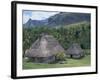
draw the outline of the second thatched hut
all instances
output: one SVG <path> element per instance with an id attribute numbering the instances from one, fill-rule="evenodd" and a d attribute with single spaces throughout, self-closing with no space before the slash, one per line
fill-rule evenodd
<path id="1" fill-rule="evenodd" d="M 81 47 L 80 47 L 78 43 L 74 43 L 67 49 L 66 54 L 67 56 L 71 58 L 82 58 L 84 55 L 84 53 Z"/>

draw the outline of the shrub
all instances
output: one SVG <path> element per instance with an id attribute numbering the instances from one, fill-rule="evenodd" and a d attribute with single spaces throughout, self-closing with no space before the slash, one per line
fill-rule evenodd
<path id="1" fill-rule="evenodd" d="M 64 52 L 60 52 L 56 54 L 55 57 L 57 61 L 64 61 L 66 58 L 66 56 Z"/>
<path id="2" fill-rule="evenodd" d="M 90 49 L 84 49 L 84 54 L 86 55 L 90 55 L 91 54 Z"/>

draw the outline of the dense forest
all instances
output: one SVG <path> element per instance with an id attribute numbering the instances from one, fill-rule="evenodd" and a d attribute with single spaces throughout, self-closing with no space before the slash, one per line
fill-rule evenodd
<path id="1" fill-rule="evenodd" d="M 78 43 L 81 47 L 83 49 L 90 49 L 90 45 L 91 47 L 90 42 L 91 44 L 90 39 L 91 39 L 90 37 L 90 33 L 91 29 L 90 28 L 90 24 L 87 22 L 80 22 L 82 23 L 70 24 L 72 25 L 61 26 L 58 28 L 54 27 L 56 28 L 52 28 L 45 26 L 37 27 L 39 26 L 28 28 L 24 28 L 23 26 L 23 54 L 24 54 L 26 49 L 29 49 L 32 44 L 33 43 L 39 38 L 42 36 L 40 34 L 44 33 L 52 35 L 56 38 L 66 51 L 68 47 L 73 43 Z"/>

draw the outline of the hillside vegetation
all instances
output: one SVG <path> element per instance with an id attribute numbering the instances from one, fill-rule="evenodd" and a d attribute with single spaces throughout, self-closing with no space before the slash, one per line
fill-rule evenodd
<path id="1" fill-rule="evenodd" d="M 90 45 L 91 47 L 90 42 L 91 44 L 90 40 L 91 39 L 90 37 L 90 33 L 91 29 L 90 28 L 90 24 L 87 22 L 80 22 L 82 23 L 73 24 L 69 25 L 61 26 L 58 28 L 53 28 L 45 26 L 38 27 L 24 28 L 23 26 L 23 52 L 24 50 L 23 55 L 24 57 L 24 53 L 26 49 L 29 49 L 33 42 L 34 43 L 40 36 L 41 38 L 40 34 L 43 33 L 49 34 L 54 36 L 59 42 L 63 47 L 66 51 L 68 47 L 73 43 L 78 43 L 82 48 L 83 49 L 90 49 Z"/>

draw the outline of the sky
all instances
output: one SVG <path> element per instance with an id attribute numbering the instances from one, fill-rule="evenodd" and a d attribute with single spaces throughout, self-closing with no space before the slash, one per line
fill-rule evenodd
<path id="1" fill-rule="evenodd" d="M 59 13 L 60 12 L 55 12 L 43 11 L 36 11 L 24 10 L 23 13 L 23 23 L 26 23 L 29 19 L 36 20 L 43 20 L 50 17 L 51 16 L 52 16 Z"/>

